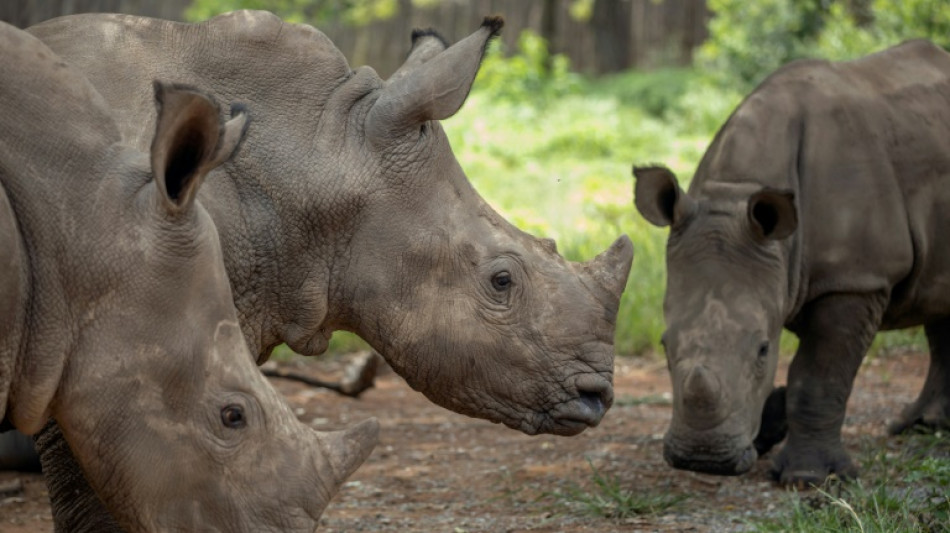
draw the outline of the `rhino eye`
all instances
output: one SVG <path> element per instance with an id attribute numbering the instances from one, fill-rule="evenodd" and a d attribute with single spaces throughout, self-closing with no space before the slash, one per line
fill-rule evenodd
<path id="1" fill-rule="evenodd" d="M 491 281 L 494 289 L 500 292 L 508 290 L 512 282 L 510 273 L 503 271 L 498 273 L 493 276 Z"/>
<path id="2" fill-rule="evenodd" d="M 221 421 L 227 428 L 238 429 L 245 427 L 247 423 L 243 408 L 240 405 L 232 404 L 225 407 L 221 410 Z"/>
<path id="3" fill-rule="evenodd" d="M 769 352 L 769 342 L 767 341 L 760 344 L 758 352 L 758 357 L 763 358 L 767 356 Z"/>

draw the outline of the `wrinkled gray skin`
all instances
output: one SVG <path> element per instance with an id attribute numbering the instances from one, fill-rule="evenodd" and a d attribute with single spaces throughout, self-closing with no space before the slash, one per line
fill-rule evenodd
<path id="1" fill-rule="evenodd" d="M 0 383 L 0 418 L 26 433 L 35 433 L 53 416 L 91 484 L 127 531 L 313 531 L 331 495 L 371 450 L 379 426 L 373 420 L 348 433 L 321 435 L 301 424 L 256 368 L 238 325 L 213 221 L 194 199 L 205 174 L 230 156 L 241 140 L 248 117 L 241 112 L 223 125 L 218 106 L 194 89 L 156 84 L 157 121 L 153 121 L 148 153 L 124 145 L 104 101 L 91 85 L 33 36 L 0 23 L 0 243 Z"/>
<path id="2" fill-rule="evenodd" d="M 223 99 L 245 102 L 254 112 L 254 125 L 237 157 L 209 177 L 201 197 L 217 225 L 243 332 L 262 362 L 281 341 L 303 354 L 323 353 L 333 330 L 351 330 L 365 339 L 415 388 L 440 405 L 458 412 L 495 421 L 524 432 L 572 435 L 598 423 L 612 401 L 613 337 L 616 313 L 632 259 L 632 246 L 626 235 L 590 263 L 568 263 L 557 253 L 553 241 L 524 234 L 493 211 L 474 190 L 455 159 L 438 120 L 453 116 L 468 95 L 488 40 L 500 29 L 501 19 L 489 19 L 475 34 L 446 50 L 423 32 L 405 65 L 386 82 L 367 66 L 352 71 L 341 54 L 322 33 L 306 25 L 285 24 L 269 13 L 242 11 L 190 25 L 120 15 L 87 15 L 61 18 L 29 29 L 80 67 L 125 119 L 119 124 L 125 136 L 141 144 L 150 122 L 146 104 L 147 80 L 160 76 L 193 84 Z"/>
<path id="3" fill-rule="evenodd" d="M 660 167 L 636 168 L 636 206 L 646 219 L 659 226 L 671 226 L 667 252 L 668 284 L 664 307 L 667 329 L 664 339 L 674 388 L 674 415 L 665 440 L 665 457 L 672 466 L 720 474 L 747 472 L 756 458 L 754 443 L 767 397 L 763 431 L 757 446 L 762 451 L 781 439 L 781 410 L 787 415 L 788 441 L 774 460 L 774 472 L 783 484 L 821 483 L 831 473 L 847 478 L 857 471 L 842 446 L 840 432 L 852 381 L 876 331 L 924 324 L 931 345 L 931 367 L 923 392 L 893 429 L 899 431 L 919 422 L 946 427 L 950 417 L 950 242 L 946 228 L 950 227 L 950 55 L 928 42 L 915 41 L 851 62 L 800 61 L 787 65 L 768 78 L 738 107 L 709 147 L 686 194 L 669 171 Z M 772 392 L 780 331 L 784 325 L 801 340 L 789 372 L 787 391 Z"/>

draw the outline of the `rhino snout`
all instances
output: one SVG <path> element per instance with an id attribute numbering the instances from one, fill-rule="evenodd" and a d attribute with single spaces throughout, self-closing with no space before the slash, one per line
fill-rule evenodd
<path id="1" fill-rule="evenodd" d="M 613 401 L 613 389 L 610 380 L 598 374 L 586 374 L 577 378 L 575 383 L 576 391 L 576 397 L 562 404 L 553 417 L 560 428 L 556 433 L 567 435 L 577 434 L 589 427 L 596 427 L 600 422 Z"/>
<path id="2" fill-rule="evenodd" d="M 751 444 L 734 448 L 729 447 L 720 449 L 711 448 L 707 446 L 698 446 L 682 447 L 678 445 L 677 441 L 668 435 L 664 442 L 663 452 L 664 460 L 673 468 L 717 475 L 740 475 L 749 471 L 754 465 L 758 457 L 755 447 Z"/>

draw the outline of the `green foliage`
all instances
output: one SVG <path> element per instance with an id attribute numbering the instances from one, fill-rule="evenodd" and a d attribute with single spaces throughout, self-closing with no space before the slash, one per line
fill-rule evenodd
<path id="1" fill-rule="evenodd" d="M 697 54 L 699 67 L 720 75 L 725 86 L 738 86 L 746 89 L 755 85 L 768 74 L 790 60 L 807 55 L 808 46 L 805 41 L 814 33 L 812 1 L 803 0 L 761 0 L 754 2 L 742 0 L 709 0 L 708 5 L 715 15 L 709 24 L 709 37 Z"/>
<path id="2" fill-rule="evenodd" d="M 530 30 L 525 30 L 519 35 L 516 53 L 510 56 L 506 56 L 503 44 L 500 39 L 493 40 L 482 63 L 477 80 L 479 90 L 493 98 L 520 101 L 528 99 L 537 99 L 546 100 L 574 93 L 578 87 L 579 77 L 569 71 L 569 60 L 565 55 L 549 53 L 547 42 L 536 33 Z"/>
<path id="3" fill-rule="evenodd" d="M 717 76 L 720 83 L 747 92 L 770 73 L 789 61 L 804 57 L 813 57 L 840 60 L 863 56 L 911 38 L 928 38 L 946 48 L 950 48 L 950 2 L 942 0 L 760 0 L 753 2 L 739 0 L 709 0 L 709 6 L 715 15 L 709 25 L 710 36 L 697 54 L 697 66 Z"/>
<path id="4" fill-rule="evenodd" d="M 876 355 L 909 350 L 920 351 L 926 351 L 928 348 L 927 340 L 922 327 L 882 332 L 877 334 L 873 343 L 869 351 L 872 356 Z"/>
<path id="5" fill-rule="evenodd" d="M 696 81 L 695 71 L 683 68 L 656 69 L 646 76 L 636 70 L 607 76 L 598 81 L 597 85 L 592 87 L 590 94 L 599 95 L 613 95 L 622 105 L 638 107 L 654 117 L 663 118 L 676 111 L 685 94 Z"/>
<path id="6" fill-rule="evenodd" d="M 366 342 L 356 335 L 352 333 L 344 331 L 335 331 L 332 336 L 326 354 L 320 357 L 333 357 L 344 354 L 360 351 L 373 349 Z M 278 361 L 286 361 L 298 356 L 285 344 L 281 344 L 274 349 L 271 355 L 271 359 Z"/>
<path id="7" fill-rule="evenodd" d="M 184 14 L 188 21 L 201 21 L 225 12 L 241 9 L 254 9 L 271 11 L 287 21 L 297 23 L 307 23 L 317 25 L 329 21 L 341 21 L 354 26 L 364 25 L 374 21 L 390 18 L 398 12 L 398 0 L 194 0 Z"/>
<path id="8" fill-rule="evenodd" d="M 879 439 L 865 443 L 861 456 L 863 474 L 861 481 L 832 483 L 815 492 L 794 493 L 789 496 L 787 509 L 779 515 L 751 523 L 750 529 L 761 532 L 795 531 L 800 532 L 856 531 L 880 533 L 899 531 L 928 533 L 945 530 L 950 519 L 950 448 L 944 435 L 919 435 L 883 442 Z"/>
<path id="9" fill-rule="evenodd" d="M 815 46 L 817 56 L 835 60 L 856 58 L 912 38 L 925 38 L 946 49 L 950 49 L 950 3 L 946 0 L 904 0 L 897 2 L 890 0 L 873 0 L 870 11 L 873 19 L 867 23 L 861 23 L 841 2 L 830 5 L 827 23 Z"/>
<path id="10" fill-rule="evenodd" d="M 588 488 L 572 482 L 565 490 L 559 490 L 548 494 L 547 498 L 555 501 L 559 508 L 566 508 L 569 512 L 581 515 L 620 520 L 640 515 L 654 515 L 676 507 L 689 497 L 684 494 L 674 494 L 665 491 L 647 490 L 632 490 L 624 489 L 621 483 L 616 477 L 603 474 L 588 460 L 592 474 L 592 483 Z"/>

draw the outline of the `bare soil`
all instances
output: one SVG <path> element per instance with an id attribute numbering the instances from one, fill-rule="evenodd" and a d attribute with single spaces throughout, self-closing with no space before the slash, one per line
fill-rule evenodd
<path id="1" fill-rule="evenodd" d="M 271 380 L 295 408 L 300 419 L 319 429 L 336 429 L 375 415 L 381 422 L 381 442 L 367 462 L 350 479 L 323 515 L 321 532 L 533 532 L 741 531 L 749 518 L 774 513 L 781 507 L 782 492 L 768 475 L 769 457 L 760 459 L 753 471 L 741 477 L 718 477 L 669 469 L 662 460 L 662 438 L 671 414 L 669 381 L 664 362 L 647 358 L 619 358 L 615 378 L 616 403 L 600 426 L 574 437 L 526 436 L 496 424 L 459 415 L 434 405 L 390 371 L 383 371 L 373 387 L 356 400 L 280 378 Z M 926 372 L 927 356 L 921 353 L 872 358 L 859 373 L 845 422 L 844 441 L 854 454 L 864 445 L 884 446 L 886 423 L 896 417 L 902 407 L 916 397 Z M 615 479 L 623 489 L 641 493 L 682 495 L 689 498 L 671 509 L 621 520 L 587 515 L 556 494 L 578 488 L 585 490 L 593 487 L 593 466 L 602 477 Z M 0 486 L 19 478 L 24 488 L 19 495 L 0 497 L 0 533 L 51 532 L 52 524 L 44 485 L 40 475 L 0 471 Z M 345 360 L 310 359 L 283 364 L 325 378 L 338 375 Z M 784 382 L 786 367 L 780 368 L 779 382 Z"/>

